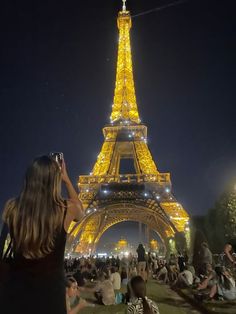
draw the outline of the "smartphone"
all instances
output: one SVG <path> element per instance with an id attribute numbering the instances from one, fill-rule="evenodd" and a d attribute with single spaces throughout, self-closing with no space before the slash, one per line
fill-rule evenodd
<path id="1" fill-rule="evenodd" d="M 50 157 L 54 159 L 58 164 L 61 170 L 63 162 L 64 158 L 63 153 L 61 152 L 51 152 L 50 155 Z"/>

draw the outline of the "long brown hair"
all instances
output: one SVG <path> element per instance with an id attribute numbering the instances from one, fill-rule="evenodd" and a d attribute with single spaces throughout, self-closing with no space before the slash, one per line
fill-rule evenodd
<path id="1" fill-rule="evenodd" d="M 141 276 L 136 276 L 131 279 L 130 284 L 132 291 L 135 297 L 140 298 L 142 299 L 143 305 L 143 313 L 146 314 L 151 314 L 153 313 L 147 301 L 145 296 L 146 294 L 146 287 L 145 282 Z"/>
<path id="2" fill-rule="evenodd" d="M 3 220 L 8 224 L 14 247 L 14 251 L 20 253 L 26 258 L 40 258 L 52 252 L 55 242 L 55 237 L 58 230 L 62 227 L 64 207 L 61 195 L 61 175 L 59 166 L 54 160 L 47 156 L 43 156 L 35 159 L 27 170 L 24 181 L 23 188 L 20 194 L 17 198 L 11 200 L 6 203 L 3 215 Z"/>

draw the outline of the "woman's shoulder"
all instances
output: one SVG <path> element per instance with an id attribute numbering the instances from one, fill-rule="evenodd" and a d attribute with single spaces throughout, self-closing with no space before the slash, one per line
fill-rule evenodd
<path id="1" fill-rule="evenodd" d="M 81 208 L 82 204 L 80 200 L 78 199 L 79 200 L 75 199 L 67 199 L 65 200 L 66 204 L 68 210 L 73 209 L 79 207 L 77 208 Z"/>

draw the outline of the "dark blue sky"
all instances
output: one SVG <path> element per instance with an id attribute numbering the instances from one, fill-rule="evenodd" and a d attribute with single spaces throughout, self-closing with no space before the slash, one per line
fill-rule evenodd
<path id="1" fill-rule="evenodd" d="M 109 120 L 114 89 L 118 34 L 116 24 L 116 17 L 121 4 L 120 0 L 86 1 L 67 1 L 7 1 L 2 9 L 2 19 L 0 89 L 1 114 L 0 119 L 0 149 L 1 185 L 0 204 L 1 208 L 9 197 L 17 195 L 20 189 L 23 175 L 30 160 L 36 156 L 55 150 L 64 152 L 72 179 L 75 183 L 80 174 L 88 174 L 92 168 L 103 141 L 101 129 Z M 229 182 L 236 181 L 236 117 L 235 98 L 236 68 L 236 45 L 235 38 L 236 30 L 234 1 L 190 0 L 176 6 L 134 18 L 131 36 L 133 56 L 134 73 L 139 110 L 142 120 L 148 127 L 148 136 L 150 148 L 160 171 L 171 172 L 174 193 L 190 214 L 201 214 L 206 212 Z M 128 0 L 127 7 L 135 14 L 173 2 L 166 0 Z"/>

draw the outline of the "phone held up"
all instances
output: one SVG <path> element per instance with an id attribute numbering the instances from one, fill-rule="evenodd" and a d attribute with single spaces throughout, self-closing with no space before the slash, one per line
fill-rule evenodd
<path id="1" fill-rule="evenodd" d="M 48 155 L 50 155 L 50 157 L 54 159 L 58 164 L 61 170 L 62 168 L 64 157 L 62 152 L 52 152 Z"/>

